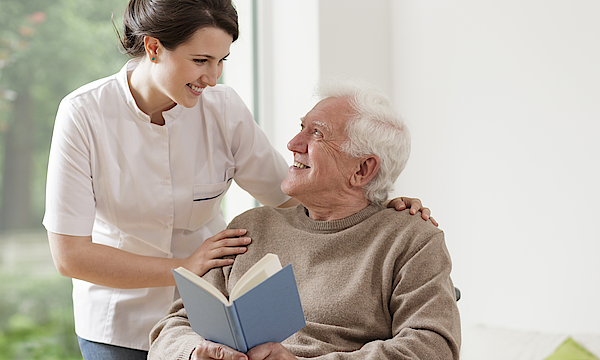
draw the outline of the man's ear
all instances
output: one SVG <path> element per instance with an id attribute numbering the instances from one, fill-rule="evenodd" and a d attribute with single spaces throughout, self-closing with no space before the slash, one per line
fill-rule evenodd
<path id="1" fill-rule="evenodd" d="M 161 46 L 160 40 L 154 37 L 146 36 L 144 38 L 144 45 L 146 54 L 149 59 L 154 62 L 156 60 L 157 60 L 159 49 Z"/>
<path id="2" fill-rule="evenodd" d="M 369 155 L 363 158 L 362 158 L 357 171 L 353 174 L 350 180 L 351 185 L 357 187 L 361 187 L 367 184 L 377 173 L 379 169 L 380 165 L 380 158 L 375 155 Z"/>

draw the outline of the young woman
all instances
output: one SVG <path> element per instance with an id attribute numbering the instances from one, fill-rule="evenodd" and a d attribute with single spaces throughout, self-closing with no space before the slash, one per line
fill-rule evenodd
<path id="1" fill-rule="evenodd" d="M 264 205 L 286 207 L 298 203 L 281 192 L 280 185 L 289 168 L 279 153 L 273 149 L 238 95 L 228 86 L 216 85 L 232 42 L 238 38 L 237 12 L 229 0 L 130 0 L 124 16 L 123 48 L 132 58 L 119 73 L 83 86 L 63 99 L 57 113 L 48 168 L 46 211 L 43 223 L 47 230 L 53 259 L 60 273 L 73 279 L 73 298 L 76 329 L 84 359 L 145 359 L 150 329 L 166 312 L 177 295 L 171 269 L 183 266 L 201 275 L 211 268 L 232 264 L 225 256 L 244 253 L 251 239 L 244 237 L 245 230 L 227 230 L 220 209 L 221 200 L 233 180 Z M 414 212 L 422 208 L 419 200 L 407 199 L 405 204 L 400 200 L 393 203 L 399 211 L 409 205 Z M 423 216 L 426 220 L 430 211 L 423 208 Z"/>

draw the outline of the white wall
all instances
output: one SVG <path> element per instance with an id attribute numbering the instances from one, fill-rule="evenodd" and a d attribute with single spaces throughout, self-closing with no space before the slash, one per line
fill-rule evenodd
<path id="1" fill-rule="evenodd" d="M 239 26 L 239 35 L 238 40 L 233 43 L 230 50 L 230 55 L 224 65 L 224 70 L 221 80 L 226 84 L 232 87 L 241 97 L 251 112 L 255 112 L 254 105 L 254 93 L 253 54 L 253 33 L 252 4 L 250 0 L 234 0 L 234 4 L 238 12 Z M 226 194 L 222 205 L 224 217 L 227 223 L 240 213 L 255 206 L 255 201 L 253 197 L 238 186 L 234 181 Z"/>
<path id="2" fill-rule="evenodd" d="M 390 96 L 393 90 L 393 78 L 390 71 L 392 67 L 391 45 L 392 37 L 389 17 L 391 8 L 389 1 L 376 0 L 368 2 L 368 7 L 365 6 L 366 1 L 348 0 L 320 0 L 319 5 L 319 13 L 320 71 L 322 79 L 332 76 L 355 77 L 367 80 Z"/>
<path id="3" fill-rule="evenodd" d="M 413 134 L 412 156 L 394 193 L 420 197 L 430 207 L 445 233 L 454 264 L 453 279 L 464 295 L 459 304 L 464 324 L 479 323 L 530 330 L 586 332 L 600 333 L 600 242 L 596 224 L 600 216 L 600 89 L 600 3 L 593 1 L 504 0 L 500 1 L 441 1 L 381 0 L 367 7 L 362 0 L 346 0 L 343 11 L 334 12 L 329 5 L 341 4 L 341 0 L 321 0 L 321 25 L 321 47 L 321 75 L 325 77 L 354 68 L 352 75 L 370 78 L 389 94 L 408 122 Z M 381 13 L 387 6 L 390 10 L 386 16 Z"/>
<path id="4" fill-rule="evenodd" d="M 286 144 L 300 129 L 300 118 L 314 106 L 313 92 L 319 78 L 319 47 L 318 0 L 259 0 L 259 49 L 260 77 L 259 81 L 260 95 L 260 123 L 266 131 L 272 143 L 284 156 L 290 165 L 293 161 L 293 157 Z"/>
<path id="5" fill-rule="evenodd" d="M 300 118 L 314 106 L 316 99 L 312 96 L 319 77 L 319 22 L 318 0 L 259 0 L 257 10 L 258 24 L 257 28 L 258 54 L 258 79 L 253 78 L 252 5 L 251 0 L 233 0 L 239 14 L 240 38 L 231 46 L 231 54 L 225 66 L 223 81 L 234 88 L 239 93 L 253 113 L 273 145 L 291 165 L 294 156 L 287 149 L 287 143 L 300 129 Z M 254 199 L 234 183 L 226 195 L 224 203 L 224 216 L 227 222 L 240 213 L 255 206 Z M 253 109 L 254 97 L 253 81 L 258 81 L 259 109 Z"/>

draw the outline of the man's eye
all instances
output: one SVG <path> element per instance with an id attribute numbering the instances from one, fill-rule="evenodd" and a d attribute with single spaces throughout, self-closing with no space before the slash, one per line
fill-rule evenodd
<path id="1" fill-rule="evenodd" d="M 315 129 L 314 132 L 315 135 L 322 136 L 322 133 L 317 129 Z"/>

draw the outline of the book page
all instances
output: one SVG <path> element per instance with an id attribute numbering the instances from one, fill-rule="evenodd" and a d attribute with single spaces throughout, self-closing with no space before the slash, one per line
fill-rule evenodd
<path id="1" fill-rule="evenodd" d="M 241 277 L 232 290 L 230 296 L 230 301 L 233 301 L 283 268 L 282 267 L 277 255 L 270 253 L 266 255 L 254 265 Z"/>
<path id="2" fill-rule="evenodd" d="M 194 273 L 182 267 L 178 268 L 174 270 L 213 296 L 219 300 L 224 304 L 229 304 L 228 299 L 220 291 L 207 281 L 203 279 Z"/>

